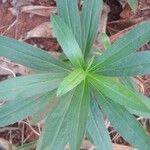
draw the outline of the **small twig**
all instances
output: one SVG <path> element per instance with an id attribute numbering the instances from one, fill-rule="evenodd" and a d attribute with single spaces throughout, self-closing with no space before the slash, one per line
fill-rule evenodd
<path id="1" fill-rule="evenodd" d="M 113 130 L 109 132 L 109 135 L 116 132 L 117 131 L 113 129 Z"/>
<path id="2" fill-rule="evenodd" d="M 12 130 L 10 130 L 9 133 L 9 143 L 12 144 Z"/>
<path id="3" fill-rule="evenodd" d="M 13 77 L 16 77 L 15 73 L 10 69 L 2 66 L 0 66 L 0 68 L 10 72 L 11 74 L 12 72 Z"/>
<path id="4" fill-rule="evenodd" d="M 13 127 L 3 127 L 5 128 L 1 128 L 0 131 L 1 132 L 10 131 L 19 130 L 19 128 Z"/>
<path id="5" fill-rule="evenodd" d="M 149 48 L 147 49 L 150 49 L 150 45 L 148 43 L 144 44 Z"/>
<path id="6" fill-rule="evenodd" d="M 32 131 L 37 135 L 40 136 L 40 133 L 37 132 L 31 125 L 31 124 L 24 121 L 22 121 L 20 122 L 24 123 L 29 126 Z"/>
<path id="7" fill-rule="evenodd" d="M 1 34 L 2 36 L 6 34 L 4 33 L 7 33 L 11 28 L 15 26 L 15 25 L 18 21 L 18 17 L 17 17 L 14 22 L 10 25 L 9 24 L 8 28 Z"/>
<path id="8" fill-rule="evenodd" d="M 23 143 L 24 143 L 30 138 L 33 133 L 33 131 L 31 131 L 31 133 L 24 139 Z"/>
<path id="9" fill-rule="evenodd" d="M 105 125 L 107 129 L 108 129 L 108 128 L 111 124 L 110 125 L 110 121 L 108 121 L 108 118 L 105 122 Z"/>
<path id="10" fill-rule="evenodd" d="M 24 131 L 25 127 L 23 123 L 22 130 L 21 141 L 21 145 L 25 144 L 24 143 Z"/>
<path id="11" fill-rule="evenodd" d="M 41 126 L 39 122 L 38 124 L 38 128 L 40 135 L 41 133 Z"/>
<path id="12" fill-rule="evenodd" d="M 114 141 L 120 137 L 120 134 L 118 132 L 112 139 L 112 141 Z"/>
<path id="13" fill-rule="evenodd" d="M 0 30 L 8 26 L 9 25 L 5 25 L 5 26 L 0 27 Z"/>

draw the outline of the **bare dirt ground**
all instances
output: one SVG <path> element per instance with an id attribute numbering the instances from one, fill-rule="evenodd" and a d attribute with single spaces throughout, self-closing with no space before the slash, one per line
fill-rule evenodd
<path id="1" fill-rule="evenodd" d="M 18 40 L 24 41 L 33 45 L 41 48 L 49 52 L 55 54 L 61 51 L 61 49 L 56 39 L 51 27 L 50 18 L 50 14 L 57 12 L 55 0 L 0 0 L 0 35 L 7 36 L 14 38 Z M 118 39 L 133 28 L 138 24 L 142 22 L 150 19 L 150 0 L 140 0 L 139 7 L 136 13 L 133 12 L 125 0 L 104 0 L 105 3 L 101 20 L 102 25 L 99 31 L 107 32 L 112 42 L 116 41 Z M 27 119 L 19 122 L 13 125 L 2 128 L 0 128 L 0 146 L 2 145 L 7 150 L 11 144 L 17 146 L 34 141 L 40 136 L 41 129 L 38 125 L 34 126 L 29 125 L 31 120 Z M 0 80 L 4 80 L 13 76 L 14 75 L 18 76 L 30 73 L 30 70 L 20 65 L 18 65 L 4 58 L 0 58 Z M 146 75 L 148 76 L 136 77 L 136 81 L 139 87 L 139 91 L 150 97 L 150 76 Z M 106 122 L 111 137 L 113 142 L 117 144 L 125 145 L 129 146 L 129 144 L 113 129 L 111 125 Z M 150 133 L 150 121 L 140 117 L 140 121 L 147 129 Z M 90 150 L 94 149 L 92 145 L 85 142 L 82 149 L 86 149 Z M 115 150 L 133 150 L 129 147 L 122 147 L 115 145 Z M 149 49 L 150 49 L 150 44 L 148 43 L 139 50 L 143 51 Z M 98 37 L 95 44 L 96 47 L 101 48 L 101 43 Z M 4 150 L 1 147 L 0 150 Z"/>

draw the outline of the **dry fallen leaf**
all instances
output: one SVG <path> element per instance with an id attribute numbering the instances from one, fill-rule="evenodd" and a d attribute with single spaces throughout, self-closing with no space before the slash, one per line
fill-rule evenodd
<path id="1" fill-rule="evenodd" d="M 99 150 L 97 149 L 96 149 L 94 145 L 92 145 L 89 141 L 85 140 L 84 141 L 81 146 L 81 150 Z M 113 144 L 113 150 L 137 150 L 131 147 L 117 144 Z M 66 150 L 70 150 L 70 148 L 68 144 L 65 149 Z"/>
<path id="2" fill-rule="evenodd" d="M 2 3 L 6 3 L 8 1 L 6 0 L 2 0 Z"/>
<path id="3" fill-rule="evenodd" d="M 21 65 L 16 64 L 12 62 L 5 58 L 0 57 L 0 76 L 8 76 L 6 75 L 11 76 L 9 75 L 14 76 L 16 74 L 20 74 L 24 75 L 29 74 L 30 70 L 27 68 Z"/>
<path id="4" fill-rule="evenodd" d="M 1 138 L 0 139 L 0 150 L 15 150 L 15 147 L 7 141 Z"/>
<path id="5" fill-rule="evenodd" d="M 114 150 L 137 150 L 133 148 L 128 146 L 125 146 L 117 144 L 113 144 Z"/>
<path id="6" fill-rule="evenodd" d="M 45 22 L 41 24 L 28 32 L 27 33 L 24 39 L 26 40 L 32 38 L 48 38 L 55 37 L 54 33 L 52 31 L 52 27 L 50 23 L 51 22 Z"/>
<path id="7" fill-rule="evenodd" d="M 38 6 L 25 6 L 21 8 L 21 12 L 28 13 L 32 14 L 37 15 L 48 17 L 51 15 L 49 14 L 56 13 L 57 10 L 56 7 L 52 7 Z"/>

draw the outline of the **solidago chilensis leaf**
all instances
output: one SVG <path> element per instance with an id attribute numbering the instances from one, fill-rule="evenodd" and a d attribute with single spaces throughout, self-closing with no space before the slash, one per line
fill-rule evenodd
<path id="1" fill-rule="evenodd" d="M 99 74 L 107 76 L 124 76 L 122 77 L 132 76 L 143 75 L 150 74 L 150 51 L 146 51 L 142 52 L 137 52 L 121 59 L 102 68 L 99 68 L 97 71 Z"/>
<path id="2" fill-rule="evenodd" d="M 100 92 L 104 94 L 106 96 L 116 102 L 126 107 L 128 107 L 134 110 L 136 110 L 144 112 L 150 112 L 150 106 L 146 106 L 148 105 L 143 101 L 142 97 L 141 97 L 138 95 L 133 91 L 129 89 L 120 83 L 114 80 L 107 77 L 95 75 L 91 75 L 93 76 L 89 78 L 90 83 Z"/>
<path id="3" fill-rule="evenodd" d="M 66 93 L 71 90 L 79 84 L 85 79 L 86 75 L 86 73 L 81 69 L 76 69 L 72 72 L 65 78 L 64 79 L 60 84 L 57 91 L 57 95 L 60 96 Z"/>
<path id="4" fill-rule="evenodd" d="M 58 12 L 59 15 L 70 29 L 71 29 L 80 47 L 81 48 L 82 48 L 81 37 L 82 39 L 81 34 L 81 24 L 79 12 L 77 2 L 77 0 L 56 0 L 57 4 Z"/>
<path id="5" fill-rule="evenodd" d="M 98 106 L 96 101 L 94 100 L 91 101 L 89 117 L 88 118 L 87 131 L 95 145 L 97 150 L 112 150 L 112 145 L 111 140 L 109 136 L 109 133 L 106 128 L 103 118 L 102 113 L 100 113 L 100 110 Z"/>
<path id="6" fill-rule="evenodd" d="M 93 43 L 96 37 L 96 35 L 98 31 L 99 25 L 100 27 L 100 23 L 99 21 L 101 16 L 102 8 L 102 2 L 103 4 L 102 0 L 84 0 L 83 7 L 81 13 L 81 19 L 82 35 L 82 49 L 85 57 L 88 57 L 88 55 L 90 52 L 93 45 Z"/>
<path id="7" fill-rule="evenodd" d="M 112 101 L 112 100 L 107 98 L 104 96 L 100 94 L 96 95 L 98 102 L 100 105 L 104 113 L 106 114 L 114 128 L 122 135 L 125 139 L 126 140 L 136 148 L 140 150 L 149 150 L 150 146 L 150 138 L 146 133 L 144 129 L 141 124 L 137 121 L 135 117 L 131 114 L 129 112 L 125 107 Z"/>
<path id="8" fill-rule="evenodd" d="M 96 59 L 94 64 L 93 65 L 93 70 L 94 70 L 107 66 L 107 65 L 115 62 L 125 57 L 126 57 L 131 54 L 137 52 L 135 51 L 143 45 L 150 40 L 150 30 L 149 25 L 150 27 L 150 21 L 143 23 L 139 25 L 136 27 L 113 44 L 112 45 L 111 47 Z"/>
<path id="9" fill-rule="evenodd" d="M 70 68 L 62 62 L 59 60 L 51 56 L 51 55 L 39 48 L 34 47 L 26 43 L 18 41 L 14 39 L 2 36 L 0 36 L 0 57 L 5 57 L 18 63 L 35 70 L 44 71 L 59 72 L 68 72 Z"/>
<path id="10" fill-rule="evenodd" d="M 53 28 L 56 35 L 57 39 L 63 50 L 66 55 L 72 64 L 77 67 L 83 67 L 84 65 L 84 59 L 80 48 L 74 36 L 72 31 L 59 16 L 53 15 L 51 19 L 52 21 Z"/>

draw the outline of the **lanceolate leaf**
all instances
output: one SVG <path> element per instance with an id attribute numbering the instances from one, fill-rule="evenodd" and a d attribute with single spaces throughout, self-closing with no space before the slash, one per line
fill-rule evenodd
<path id="1" fill-rule="evenodd" d="M 120 59 L 129 55 L 132 53 L 133 53 L 144 44 L 149 41 L 150 37 L 150 30 L 149 25 L 150 27 L 150 22 L 147 22 L 140 25 L 131 31 L 122 38 L 120 39 L 116 42 L 106 51 L 96 59 L 94 64 L 93 66 L 93 70 L 95 70 L 105 66 L 119 60 Z"/>
<path id="2" fill-rule="evenodd" d="M 79 12 L 77 4 L 77 0 L 56 0 L 57 4 L 58 12 L 59 16 L 63 19 L 66 24 L 72 31 L 80 47 L 81 48 L 82 48 L 81 45 L 82 44 L 81 41 L 81 25 Z"/>
<path id="3" fill-rule="evenodd" d="M 98 95 L 97 98 L 100 105 L 102 109 L 109 119 L 114 128 L 131 144 L 136 148 L 140 150 L 149 150 L 150 146 L 150 138 L 146 133 L 144 129 L 140 123 L 128 112 L 126 108 L 116 103 L 109 99 L 107 99 L 103 96 L 102 95 Z"/>
<path id="4" fill-rule="evenodd" d="M 134 110 L 129 108 L 127 108 L 130 112 L 130 113 L 135 115 L 138 116 L 143 117 L 149 119 L 150 119 L 150 113 L 139 111 Z"/>
<path id="5" fill-rule="evenodd" d="M 124 86 L 122 84 L 107 77 L 95 75 L 92 75 L 94 76 L 89 78 L 89 79 L 92 85 L 100 92 L 101 92 L 109 98 L 110 98 L 114 101 L 120 104 L 130 108 L 134 110 L 145 112 L 150 112 L 150 107 L 146 105 L 146 104 L 141 97 L 131 90 Z"/>
<path id="6" fill-rule="evenodd" d="M 85 0 L 83 6 L 83 8 L 81 14 L 81 18 L 82 34 L 82 50 L 84 51 L 85 57 L 87 57 L 93 45 L 94 40 L 95 40 L 98 28 L 100 23 L 99 22 L 101 16 L 102 6 L 102 0 Z"/>
<path id="7" fill-rule="evenodd" d="M 16 62 L 32 69 L 43 71 L 61 72 L 67 71 L 68 73 L 69 67 L 67 66 L 62 62 L 61 62 L 50 55 L 42 50 L 38 48 L 36 48 L 26 43 L 17 41 L 17 40 L 6 37 L 1 36 L 0 39 L 0 57 L 5 57 L 10 59 Z"/>
<path id="8" fill-rule="evenodd" d="M 150 112 L 146 112 L 134 110 L 129 108 L 127 108 L 131 113 L 136 115 L 139 116 L 146 118 L 149 118 L 150 120 Z M 150 107 L 150 99 L 146 96 L 142 94 L 141 94 L 136 91 L 137 93 L 136 94 L 140 97 L 141 97 L 144 103 L 149 107 Z"/>
<path id="9" fill-rule="evenodd" d="M 136 83 L 132 81 L 133 80 L 127 77 L 122 77 L 124 78 L 120 78 L 121 83 L 128 87 L 129 89 L 135 92 L 136 92 L 137 95 L 143 99 L 140 100 L 143 100 L 145 104 L 149 107 L 150 107 L 150 102 L 149 98 L 145 96 L 142 94 L 138 93 L 138 91 Z M 150 120 L 150 112 L 145 112 L 134 110 L 130 108 L 127 108 L 131 113 L 136 115 L 139 116 L 146 118 L 149 118 Z"/>
<path id="10" fill-rule="evenodd" d="M 64 76 L 65 75 L 59 76 L 56 74 L 44 73 L 46 74 L 39 74 L 26 76 L 13 78 L 5 81 L 2 81 L 0 84 L 0 99 L 9 101 L 17 99 L 16 98 L 16 97 L 21 99 L 24 98 L 31 97 L 40 94 L 45 93 L 49 91 L 51 91 L 57 88 L 59 84 Z"/>
<path id="11" fill-rule="evenodd" d="M 64 22 L 59 16 L 53 15 L 51 21 L 52 19 L 53 28 L 56 35 L 58 41 L 62 48 L 64 52 L 68 58 L 72 63 L 73 65 L 83 67 L 84 65 L 84 59 L 80 48 L 74 36 L 72 31 L 71 30 Z"/>
<path id="12" fill-rule="evenodd" d="M 109 134 L 104 123 L 102 115 L 100 112 L 100 110 L 98 106 L 96 105 L 98 105 L 94 100 L 92 103 L 91 101 L 90 109 L 90 113 L 88 119 L 87 130 L 94 143 L 96 147 L 96 149 L 101 150 L 112 150 L 112 144 L 110 139 Z"/>
<path id="13" fill-rule="evenodd" d="M 124 77 L 120 79 L 121 83 L 128 87 L 128 88 L 136 93 L 136 95 L 137 95 L 142 98 L 141 99 L 149 108 L 150 106 L 150 99 L 147 97 L 143 95 L 138 93 L 138 89 L 136 83 L 132 81 L 133 80 L 127 77 Z M 150 112 L 145 112 L 134 110 L 130 108 L 127 108 L 132 114 L 146 118 L 150 119 Z"/>
<path id="14" fill-rule="evenodd" d="M 134 91 L 138 91 L 137 86 L 137 85 L 132 78 L 128 77 L 123 77 L 119 78 L 120 82 L 124 85 L 128 87 L 129 89 Z"/>
<path id="15" fill-rule="evenodd" d="M 121 83 L 128 87 L 129 89 L 135 92 L 136 92 L 137 95 L 141 96 L 143 101 L 145 101 L 143 102 L 147 104 L 146 105 L 150 107 L 150 101 L 148 97 L 147 99 L 147 97 L 143 95 L 138 93 L 138 89 L 136 83 L 133 82 L 132 79 L 131 79 L 128 77 L 121 77 L 120 79 Z M 131 113 L 137 116 L 139 116 L 150 119 L 150 112 L 145 112 L 134 110 L 130 108 L 127 108 Z"/>
<path id="16" fill-rule="evenodd" d="M 30 123 L 33 125 L 35 125 L 39 122 L 47 117 L 50 111 L 52 111 L 54 108 L 54 106 L 55 108 L 59 100 L 57 99 L 59 98 L 55 98 L 55 99 L 49 102 L 46 107 L 41 108 L 40 110 L 32 115 Z"/>
<path id="17" fill-rule="evenodd" d="M 56 91 L 53 91 L 42 95 L 38 95 L 34 97 L 32 97 L 25 99 L 18 100 L 6 102 L 5 104 L 1 106 L 0 111 L 0 127 L 6 126 L 7 125 L 12 124 L 20 120 L 24 119 L 29 116 L 43 108 L 46 107 L 46 106 L 53 97 L 56 96 Z"/>
<path id="18" fill-rule="evenodd" d="M 69 108 L 69 106 L 71 102 L 74 92 L 70 92 L 66 95 L 63 95 L 60 99 L 60 101 L 53 111 L 49 113 L 49 114 L 45 123 L 43 131 L 41 137 L 40 135 L 40 140 L 38 141 L 37 150 L 48 150 L 53 149 L 57 150 L 64 149 L 64 148 L 68 141 L 68 137 L 66 125 L 67 124 L 66 119 L 67 112 Z"/>
<path id="19" fill-rule="evenodd" d="M 68 117 L 67 123 L 67 127 L 69 136 L 69 143 L 71 147 L 72 150 L 79 150 L 80 148 L 80 146 L 85 134 L 87 121 L 89 112 L 90 104 L 90 93 L 88 83 L 85 81 L 84 81 L 77 87 L 70 105 L 70 107 L 68 111 L 68 114 L 67 119 Z M 70 125 L 69 123 L 70 121 Z"/>
<path id="20" fill-rule="evenodd" d="M 38 144 L 37 150 L 49 149 L 53 149 L 57 150 L 64 149 L 65 145 L 69 142 L 71 146 L 72 150 L 75 150 L 80 149 L 80 146 L 85 133 L 86 127 L 87 118 L 89 109 L 90 102 L 89 99 L 89 94 L 88 87 L 85 83 L 81 83 L 78 87 L 75 88 L 75 90 L 71 91 L 67 94 L 62 96 L 58 105 L 49 115 L 47 119 L 43 133 Z"/>
<path id="21" fill-rule="evenodd" d="M 98 72 L 99 73 L 103 75 L 110 76 L 132 76 L 141 75 L 150 74 L 150 51 L 146 51 L 144 52 L 138 52 L 134 54 L 132 54 L 124 58 L 120 59 L 120 60 L 109 65 L 99 69 Z"/>
<path id="22" fill-rule="evenodd" d="M 86 75 L 84 71 L 81 69 L 76 69 L 71 73 L 60 83 L 57 93 L 58 96 L 59 94 L 59 96 L 64 94 L 71 90 L 79 84 L 84 80 Z"/>

